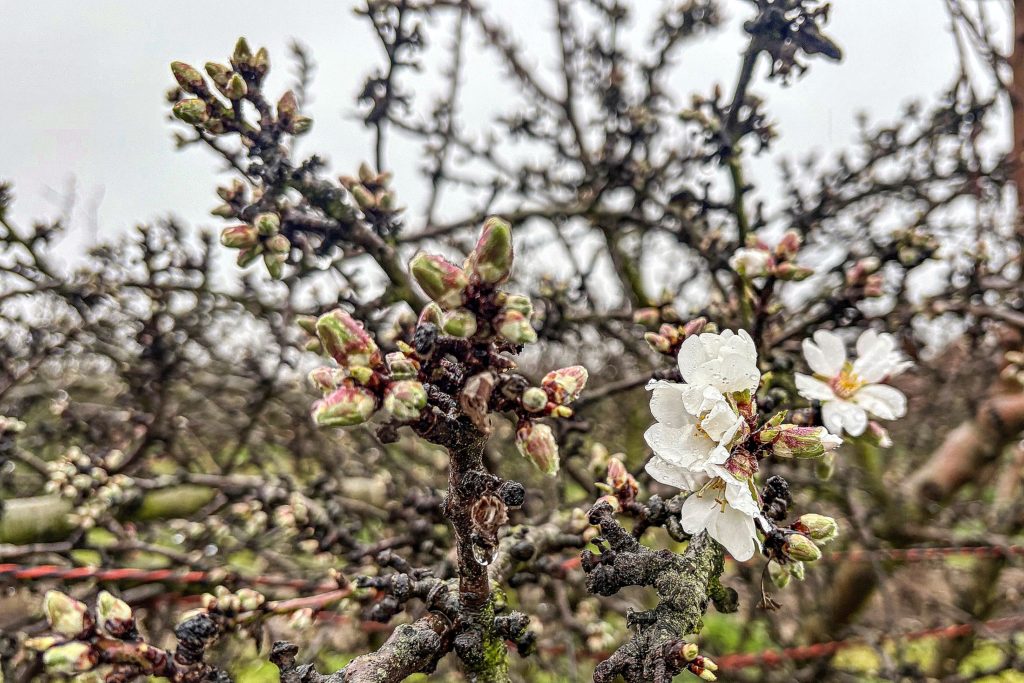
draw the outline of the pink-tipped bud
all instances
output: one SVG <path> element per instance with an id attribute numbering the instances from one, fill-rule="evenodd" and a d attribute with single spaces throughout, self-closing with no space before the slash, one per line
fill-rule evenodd
<path id="1" fill-rule="evenodd" d="M 802 243 L 802 239 L 799 233 L 794 230 L 789 230 L 784 233 L 782 238 L 776 247 L 775 252 L 776 256 L 781 260 L 791 260 L 796 256 L 800 249 Z"/>
<path id="2" fill-rule="evenodd" d="M 410 271 L 416 281 L 430 299 L 438 303 L 444 309 L 456 308 L 465 302 L 465 290 L 468 285 L 468 280 L 463 270 L 440 256 L 420 252 L 410 261 Z"/>
<path id="3" fill-rule="evenodd" d="M 777 265 L 774 269 L 773 274 L 779 279 L 785 281 L 802 281 L 814 274 L 814 270 L 810 268 L 799 266 L 791 262 L 785 262 Z"/>
<path id="4" fill-rule="evenodd" d="M 404 380 L 392 383 L 388 388 L 384 400 L 384 409 L 395 418 L 404 422 L 417 420 L 427 404 L 427 394 L 425 388 L 420 382 L 413 380 Z"/>
<path id="5" fill-rule="evenodd" d="M 317 334 L 325 350 L 343 367 L 354 366 L 372 367 L 379 363 L 380 355 L 376 344 L 360 323 L 343 309 L 335 309 L 319 317 L 317 324 Z"/>
<path id="6" fill-rule="evenodd" d="M 648 332 L 644 334 L 644 338 L 653 350 L 659 353 L 666 354 L 671 353 L 671 343 L 669 339 L 659 334 L 652 332 Z"/>
<path id="7" fill-rule="evenodd" d="M 554 476 L 559 468 L 559 455 L 557 443 L 550 427 L 544 424 L 531 422 L 523 422 L 516 432 L 516 446 L 520 454 L 531 462 L 539 471 L 549 476 Z"/>
<path id="8" fill-rule="evenodd" d="M 864 435 L 867 440 L 872 444 L 880 448 L 887 448 L 891 447 L 893 443 L 888 430 L 876 421 L 870 420 Z"/>
<path id="9" fill-rule="evenodd" d="M 554 402 L 560 405 L 567 405 L 575 401 L 583 390 L 588 379 L 588 371 L 583 366 L 577 365 L 563 368 L 549 372 L 542 380 L 542 387 L 549 392 Z"/>
<path id="10" fill-rule="evenodd" d="M 764 434 L 759 438 L 763 439 L 767 436 L 771 441 L 773 454 L 779 457 L 812 458 L 820 457 L 826 453 L 836 449 L 842 442 L 841 438 L 830 433 L 823 427 L 809 427 L 790 424 L 782 424 L 763 430 Z"/>
<path id="11" fill-rule="evenodd" d="M 340 427 L 357 425 L 366 422 L 372 415 L 376 408 L 376 398 L 368 391 L 362 388 L 353 386 L 342 386 L 324 398 L 314 403 L 312 413 L 313 419 L 319 426 Z"/>
<path id="12" fill-rule="evenodd" d="M 220 241 L 222 245 L 229 248 L 240 249 L 255 247 L 259 240 L 259 235 L 256 227 L 244 224 L 226 228 L 221 233 Z"/>
<path id="13" fill-rule="evenodd" d="M 477 244 L 467 260 L 466 271 L 481 283 L 492 285 L 500 284 L 508 279 L 511 273 L 513 262 L 513 247 L 510 224 L 497 217 L 491 217 L 485 223 Z"/>
<path id="14" fill-rule="evenodd" d="M 661 313 L 659 309 L 651 307 L 637 309 L 633 314 L 633 322 L 648 328 L 656 328 L 661 322 Z"/>

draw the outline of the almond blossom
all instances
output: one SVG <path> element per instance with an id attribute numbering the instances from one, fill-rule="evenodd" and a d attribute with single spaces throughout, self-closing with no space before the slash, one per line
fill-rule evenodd
<path id="1" fill-rule="evenodd" d="M 856 343 L 857 359 L 850 363 L 842 339 L 833 332 L 819 330 L 814 333 L 813 340 L 803 340 L 803 352 L 814 376 L 795 373 L 796 385 L 800 394 L 810 400 L 819 400 L 822 404 L 822 419 L 829 431 L 837 435 L 845 432 L 855 437 L 864 433 L 868 425 L 868 415 L 887 420 L 896 419 L 906 414 L 906 397 L 902 392 L 881 382 L 904 371 L 911 365 L 896 348 L 896 342 L 891 335 L 868 330 L 862 333 Z"/>
<path id="2" fill-rule="evenodd" d="M 750 559 L 758 547 L 755 520 L 761 511 L 750 479 L 756 466 L 752 458 L 741 448 L 734 448 L 750 434 L 749 424 L 739 411 L 737 398 L 744 401 L 760 382 L 755 345 L 744 330 L 736 334 L 728 330 L 719 334 L 707 333 L 687 338 L 680 348 L 678 363 L 685 384 L 654 380 L 647 387 L 652 391 L 651 410 L 656 422 L 644 435 L 654 454 L 645 468 L 653 478 L 665 484 L 694 493 L 684 502 L 680 520 L 686 533 L 695 534 L 705 530 L 739 561 Z"/>

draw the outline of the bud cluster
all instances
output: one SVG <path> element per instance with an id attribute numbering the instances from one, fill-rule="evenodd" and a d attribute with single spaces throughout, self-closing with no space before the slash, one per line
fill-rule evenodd
<path id="1" fill-rule="evenodd" d="M 389 187 L 392 176 L 390 172 L 375 173 L 368 164 L 363 163 L 359 165 L 357 177 L 343 176 L 339 178 L 340 183 L 349 193 L 367 221 L 373 226 L 376 233 L 382 235 L 389 235 L 395 233 L 398 227 L 397 217 L 404 210 L 398 207 L 395 192 Z"/>
<path id="2" fill-rule="evenodd" d="M 220 239 L 223 246 L 239 250 L 236 263 L 241 267 L 246 267 L 261 257 L 271 277 L 278 280 L 282 275 L 283 267 L 291 251 L 291 242 L 281 231 L 281 218 L 276 212 L 264 212 L 256 215 L 251 222 L 223 228 Z"/>
<path id="3" fill-rule="evenodd" d="M 718 327 L 701 316 L 681 325 L 676 325 L 665 323 L 660 326 L 657 332 L 648 332 L 644 334 L 644 338 L 653 350 L 661 354 L 674 357 L 678 355 L 680 348 L 685 340 L 689 337 L 706 332 L 716 332 Z"/>
<path id="4" fill-rule="evenodd" d="M 47 463 L 49 478 L 45 486 L 47 493 L 57 493 L 77 504 L 68 519 L 76 526 L 86 529 L 92 528 L 110 510 L 136 500 L 140 494 L 132 478 L 122 474 L 109 475 L 108 470 L 115 468 L 123 454 L 116 450 L 110 452 L 106 458 L 96 462 L 77 447 L 71 447 L 59 458 Z"/>
<path id="5" fill-rule="evenodd" d="M 845 283 L 850 292 L 851 298 L 874 298 L 882 296 L 884 292 L 884 278 L 881 272 L 881 262 L 879 258 L 874 256 L 868 256 L 857 260 L 845 273 Z"/>
<path id="6" fill-rule="evenodd" d="M 730 267 L 745 280 L 763 277 L 771 277 L 784 281 L 799 281 L 805 279 L 814 273 L 813 269 L 795 264 L 802 242 L 802 237 L 795 231 L 790 230 L 786 232 L 774 250 L 752 235 L 745 247 L 738 249 L 729 260 Z"/>
<path id="7" fill-rule="evenodd" d="M 106 638 L 127 641 L 138 641 L 138 635 L 132 610 L 127 603 L 106 591 L 100 591 L 93 611 L 86 604 L 58 591 L 48 591 L 44 597 L 43 607 L 47 622 L 53 635 L 31 638 L 24 643 L 27 649 L 42 653 L 42 662 L 49 674 L 77 674 L 94 671 L 102 659 L 102 650 L 96 646 L 97 640 Z"/>

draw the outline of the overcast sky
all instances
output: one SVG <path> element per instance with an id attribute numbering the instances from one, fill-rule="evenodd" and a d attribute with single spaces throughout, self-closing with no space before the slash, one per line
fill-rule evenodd
<path id="1" fill-rule="evenodd" d="M 0 107 L 0 178 L 16 182 L 16 219 L 55 214 L 68 187 L 74 184 L 77 201 L 74 224 L 84 230 L 96 216 L 100 237 L 112 236 L 138 223 L 173 213 L 195 225 L 219 226 L 208 213 L 215 204 L 216 160 L 194 148 L 183 153 L 173 149 L 163 93 L 171 83 L 168 62 L 178 58 L 199 66 L 209 59 L 224 61 L 238 35 L 269 48 L 274 64 L 270 91 L 277 92 L 288 79 L 287 45 L 296 38 L 309 47 L 319 67 L 308 112 L 316 122 L 304 148 L 324 154 L 336 169 L 352 169 L 369 154 L 371 138 L 353 117 L 354 98 L 366 73 L 379 63 L 380 52 L 365 23 L 352 14 L 353 1 L 304 0 L 300 2 L 177 0 L 170 3 L 104 0 L 0 0 L 0 82 L 5 106 Z M 789 155 L 826 154 L 850 143 L 857 111 L 865 110 L 874 118 L 893 118 L 910 99 L 932 97 L 952 81 L 956 63 L 943 0 L 835 0 L 829 31 L 843 47 L 846 59 L 839 66 L 816 60 L 809 75 L 788 88 L 762 81 L 755 91 L 768 96 L 770 110 L 783 136 L 777 150 Z M 725 1 L 731 24 L 682 54 L 671 82 L 677 102 L 686 103 L 692 91 L 708 93 L 713 83 L 733 80 L 744 39 L 738 23 L 750 12 L 745 1 Z M 543 71 L 557 63 L 549 0 L 491 1 L 491 7 L 529 49 L 534 65 Z M 466 123 L 483 125 L 487 100 L 501 95 L 493 59 L 470 59 L 465 92 L 473 94 Z M 415 154 L 392 158 L 403 199 L 416 207 Z M 638 0 L 637 35 L 663 3 L 653 0 Z M 776 173 L 773 163 L 766 159 L 755 166 L 755 184 Z"/>

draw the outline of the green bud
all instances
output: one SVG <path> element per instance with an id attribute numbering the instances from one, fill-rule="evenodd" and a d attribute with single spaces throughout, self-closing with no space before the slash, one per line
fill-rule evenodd
<path id="1" fill-rule="evenodd" d="M 781 424 L 776 427 L 771 427 L 764 431 L 772 436 L 772 453 L 778 457 L 817 458 L 837 448 L 842 442 L 841 438 L 831 434 L 823 427 L 808 427 L 791 424 Z"/>
<path id="2" fill-rule="evenodd" d="M 291 244 L 287 237 L 282 234 L 278 233 L 267 240 L 264 247 L 270 252 L 278 254 L 283 254 L 287 255 L 290 252 Z"/>
<path id="3" fill-rule="evenodd" d="M 427 392 L 420 382 L 413 380 L 405 380 L 392 383 L 385 394 L 384 405 L 386 411 L 400 421 L 409 422 L 418 419 L 422 411 L 427 406 Z"/>
<path id="4" fill-rule="evenodd" d="M 652 349 L 659 353 L 666 354 L 671 352 L 671 341 L 667 338 L 654 332 L 648 332 L 644 334 L 644 338 Z"/>
<path id="5" fill-rule="evenodd" d="M 552 397 L 555 403 L 566 406 L 576 400 L 584 388 L 588 379 L 588 371 L 582 366 L 576 365 L 549 372 L 542 380 L 542 386 Z"/>
<path id="6" fill-rule="evenodd" d="M 211 211 L 211 214 L 223 218 L 233 218 L 236 214 L 236 210 L 230 204 L 221 204 Z"/>
<path id="7" fill-rule="evenodd" d="M 51 648 L 61 640 L 56 637 L 52 636 L 39 636 L 41 637 L 28 638 L 22 643 L 25 649 L 37 652 L 41 652 Z"/>
<path id="8" fill-rule="evenodd" d="M 292 90 L 287 90 L 278 101 L 277 106 L 278 120 L 285 129 L 290 131 L 295 118 L 298 114 L 298 102 Z"/>
<path id="9" fill-rule="evenodd" d="M 805 566 L 803 562 L 799 561 L 792 561 L 787 564 L 786 567 L 792 577 L 799 581 L 803 581 L 805 578 Z"/>
<path id="10" fill-rule="evenodd" d="M 96 618 L 99 628 L 115 638 L 125 635 L 134 625 L 134 620 L 131 608 L 127 603 L 106 591 L 101 591 L 97 597 L 96 612 Z"/>
<path id="11" fill-rule="evenodd" d="M 317 335 L 316 328 L 317 319 L 315 316 L 307 315 L 300 315 L 295 318 L 295 322 L 302 330 L 311 335 Z"/>
<path id="12" fill-rule="evenodd" d="M 506 294 L 501 302 L 504 310 L 513 310 L 521 313 L 528 318 L 532 317 L 533 313 L 533 309 L 532 300 L 527 296 L 516 294 Z"/>
<path id="13" fill-rule="evenodd" d="M 557 443 L 550 427 L 545 424 L 530 422 L 525 422 L 517 429 L 515 444 L 520 454 L 531 462 L 539 471 L 549 476 L 554 476 L 559 468 L 559 456 Z"/>
<path id="14" fill-rule="evenodd" d="M 217 87 L 222 90 L 226 87 L 231 77 L 234 72 L 227 66 L 213 62 L 207 62 L 205 65 L 205 70 Z"/>
<path id="15" fill-rule="evenodd" d="M 245 224 L 235 226 L 226 228 L 222 231 L 220 240 L 222 245 L 229 248 L 240 249 L 250 248 L 256 245 L 259 237 L 258 232 L 255 227 Z"/>
<path id="16" fill-rule="evenodd" d="M 435 302 L 430 302 L 424 307 L 419 316 L 417 324 L 430 323 L 440 328 L 442 323 L 443 313 L 442 309 Z"/>
<path id="17" fill-rule="evenodd" d="M 465 289 L 469 283 L 463 270 L 452 264 L 439 255 L 432 255 L 421 252 L 414 256 L 410 263 L 410 271 L 416 281 L 430 299 L 438 303 L 441 307 L 446 309 L 458 307 L 465 302 Z"/>
<path id="18" fill-rule="evenodd" d="M 821 558 L 821 552 L 817 545 L 807 536 L 800 533 L 792 533 L 787 535 L 786 539 L 783 544 L 783 551 L 790 559 L 806 562 L 813 562 Z"/>
<path id="19" fill-rule="evenodd" d="M 385 359 L 391 375 L 393 379 L 400 380 L 415 379 L 419 370 L 419 365 L 413 360 L 409 358 L 402 352 L 393 352 L 387 354 Z"/>
<path id="20" fill-rule="evenodd" d="M 73 641 L 50 648 L 43 655 L 43 663 L 49 674 L 71 674 L 86 671 L 94 666 L 97 662 L 97 657 L 88 643 Z"/>
<path id="21" fill-rule="evenodd" d="M 236 43 L 233 54 L 230 61 L 233 67 L 237 70 L 243 67 L 247 67 L 252 66 L 253 60 L 253 56 L 249 46 L 245 38 L 241 36 Z"/>
<path id="22" fill-rule="evenodd" d="M 303 135 L 311 130 L 313 123 L 313 119 L 307 116 L 299 115 L 293 119 L 291 128 L 292 128 L 291 132 L 295 135 Z"/>
<path id="23" fill-rule="evenodd" d="M 261 79 L 263 77 L 269 72 L 270 64 L 269 52 L 265 47 L 261 47 L 257 51 L 253 59 L 253 68 Z"/>
<path id="24" fill-rule="evenodd" d="M 222 91 L 227 98 L 233 101 L 242 99 L 247 94 L 248 90 L 247 84 L 241 74 L 234 73 L 229 79 Z"/>
<path id="25" fill-rule="evenodd" d="M 548 401 L 548 396 L 547 392 L 540 388 L 536 387 L 530 387 L 523 392 L 520 400 L 524 409 L 534 413 L 543 411 L 547 405 Z"/>
<path id="26" fill-rule="evenodd" d="M 62 635 L 73 638 L 77 636 L 87 628 L 87 605 L 59 591 L 49 590 L 44 597 L 44 610 L 47 621 L 52 629 Z"/>
<path id="27" fill-rule="evenodd" d="M 266 251 L 263 255 L 264 263 L 270 276 L 274 279 L 280 279 L 283 274 L 283 267 L 288 255 Z"/>
<path id="28" fill-rule="evenodd" d="M 374 183 L 378 176 L 366 161 L 360 163 L 357 173 L 360 181 L 366 184 Z"/>
<path id="29" fill-rule="evenodd" d="M 528 318 L 518 311 L 508 310 L 503 313 L 499 318 L 497 329 L 500 335 L 514 344 L 526 344 L 536 342 L 537 338 L 536 332 L 533 328 Z"/>
<path id="30" fill-rule="evenodd" d="M 467 309 L 459 308 L 447 312 L 443 315 L 441 328 L 444 333 L 453 337 L 462 338 L 470 338 L 477 330 L 477 320 L 475 315 Z"/>
<path id="31" fill-rule="evenodd" d="M 249 588 L 242 588 L 237 591 L 236 595 L 239 600 L 239 606 L 241 610 L 248 611 L 252 611 L 257 609 L 265 602 L 265 598 L 261 593 Z"/>
<path id="32" fill-rule="evenodd" d="M 483 284 L 497 285 L 505 281 L 510 277 L 513 262 L 513 248 L 510 224 L 497 217 L 491 217 L 485 223 L 477 244 L 467 260 L 466 271 Z"/>
<path id="33" fill-rule="evenodd" d="M 374 371 L 369 367 L 362 365 L 355 365 L 348 368 L 349 376 L 360 385 L 367 385 L 370 381 L 374 374 Z"/>
<path id="34" fill-rule="evenodd" d="M 838 537 L 839 529 L 836 520 L 830 517 L 818 514 L 810 513 L 801 516 L 793 527 L 805 534 L 813 540 L 820 544 L 825 544 L 833 540 Z"/>
<path id="35" fill-rule="evenodd" d="M 344 310 L 336 308 L 318 318 L 316 329 L 325 350 L 342 366 L 373 366 L 380 362 L 379 352 L 376 344 L 360 323 Z"/>
<path id="36" fill-rule="evenodd" d="M 814 270 L 810 268 L 799 266 L 790 262 L 784 262 L 775 266 L 773 273 L 778 279 L 785 281 L 802 281 L 814 274 Z"/>
<path id="37" fill-rule="evenodd" d="M 352 426 L 364 423 L 371 417 L 376 408 L 376 399 L 371 393 L 364 389 L 353 386 L 342 386 L 321 400 L 316 401 L 313 405 L 312 416 L 318 426 L 339 427 Z"/>
<path id="38" fill-rule="evenodd" d="M 350 191 L 357 204 L 363 209 L 371 209 L 375 208 L 377 203 L 374 195 L 363 184 L 358 184 L 353 186 Z"/>
<path id="39" fill-rule="evenodd" d="M 775 586 L 780 589 L 785 588 L 791 580 L 792 576 L 788 568 L 775 562 L 769 562 L 768 567 L 769 576 Z"/>
<path id="40" fill-rule="evenodd" d="M 697 643 L 687 642 L 682 646 L 680 653 L 684 661 L 691 662 L 699 655 L 699 649 Z"/>
<path id="41" fill-rule="evenodd" d="M 280 228 L 280 218 L 278 214 L 270 212 L 258 214 L 253 222 L 260 235 L 267 237 L 272 236 L 278 233 Z"/>
<path id="42" fill-rule="evenodd" d="M 175 117 L 184 122 L 189 124 L 198 125 L 208 121 L 210 116 L 207 104 L 201 99 L 192 98 L 179 101 L 172 108 L 172 113 Z"/>
<path id="43" fill-rule="evenodd" d="M 243 268 L 252 264 L 263 252 L 263 248 L 260 244 L 253 247 L 240 250 L 237 259 L 238 266 Z"/>
<path id="44" fill-rule="evenodd" d="M 203 78 L 200 72 L 184 62 L 179 61 L 175 61 L 171 63 L 172 74 L 183 91 L 197 95 L 206 92 L 206 86 Z"/>

